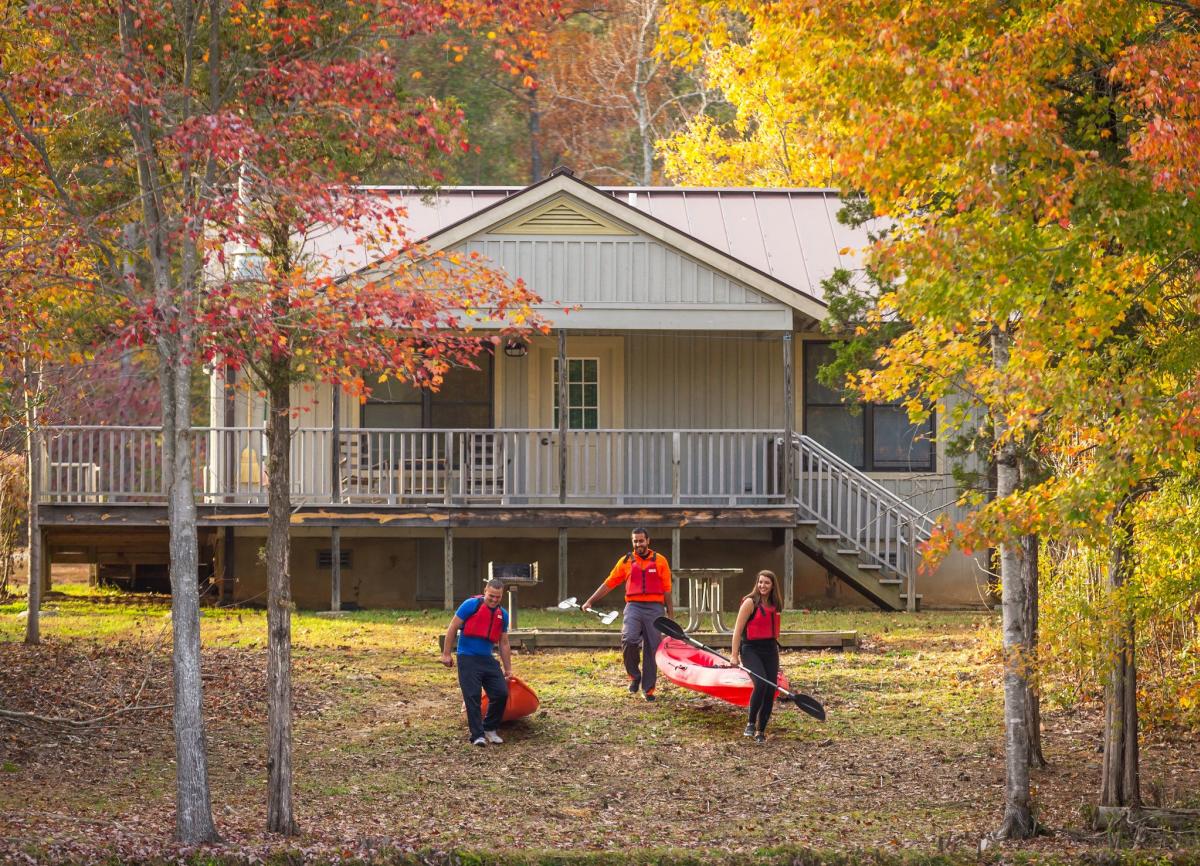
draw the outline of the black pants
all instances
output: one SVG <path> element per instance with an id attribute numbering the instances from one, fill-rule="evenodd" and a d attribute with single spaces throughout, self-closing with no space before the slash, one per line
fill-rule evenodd
<path id="1" fill-rule="evenodd" d="M 466 709 L 471 742 L 482 736 L 484 730 L 495 731 L 502 718 L 508 697 L 508 686 L 498 661 L 494 656 L 457 655 L 458 678 Z M 489 704 L 486 718 L 481 718 L 481 690 L 487 693 Z"/>
<path id="2" fill-rule="evenodd" d="M 778 647 L 774 640 L 743 641 L 741 648 L 741 661 L 746 667 L 767 681 L 754 678 L 754 686 L 749 706 L 748 723 L 755 726 L 757 732 L 765 730 L 773 709 L 779 666 L 779 656 Z"/>

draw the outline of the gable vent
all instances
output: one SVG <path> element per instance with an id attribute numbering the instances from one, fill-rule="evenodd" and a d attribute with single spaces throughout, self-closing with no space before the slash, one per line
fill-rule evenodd
<path id="1" fill-rule="evenodd" d="M 505 234 L 594 234 L 629 235 L 634 233 L 597 214 L 560 199 L 516 218 L 491 231 L 492 233 Z"/>

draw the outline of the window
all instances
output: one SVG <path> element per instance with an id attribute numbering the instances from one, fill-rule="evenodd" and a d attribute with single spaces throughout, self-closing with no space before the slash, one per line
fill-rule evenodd
<path id="1" fill-rule="evenodd" d="M 578 430 L 599 429 L 598 358 L 567 358 L 567 387 L 568 429 Z M 553 423 L 556 428 L 559 423 L 559 366 L 557 357 L 554 362 L 552 388 L 554 405 Z"/>
<path id="2" fill-rule="evenodd" d="M 436 392 L 416 387 L 409 383 L 389 378 L 388 382 L 378 383 L 378 374 L 366 374 L 366 381 L 373 391 L 362 409 L 362 426 L 368 428 L 408 429 L 431 428 L 488 428 L 492 426 L 493 382 L 491 354 L 484 353 L 476 359 L 479 371 L 457 366 L 446 371 L 442 387 Z"/>
<path id="3" fill-rule="evenodd" d="M 935 467 L 933 440 L 934 416 L 916 426 L 910 422 L 903 406 L 898 403 L 853 405 L 843 402 L 843 392 L 826 387 L 817 380 L 818 369 L 835 359 L 830 343 L 804 342 L 804 427 L 807 434 L 857 468 L 872 471 L 933 471 Z"/>

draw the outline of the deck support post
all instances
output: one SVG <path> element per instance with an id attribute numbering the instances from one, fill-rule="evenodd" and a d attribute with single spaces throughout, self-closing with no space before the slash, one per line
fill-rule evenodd
<path id="1" fill-rule="evenodd" d="M 569 593 L 568 564 L 568 532 L 567 528 L 559 527 L 558 532 L 558 594 L 560 600 L 567 598 Z"/>
<path id="2" fill-rule="evenodd" d="M 40 590 L 39 603 L 52 589 L 52 565 L 51 558 L 47 543 L 48 532 L 43 528 L 39 527 L 37 531 L 39 540 L 40 555 L 39 559 L 40 577 Z"/>
<path id="3" fill-rule="evenodd" d="M 790 526 L 784 528 L 784 560 L 782 580 L 783 584 L 783 598 L 785 610 L 792 610 L 794 606 L 795 533 L 795 529 Z"/>
<path id="4" fill-rule="evenodd" d="M 454 536 L 452 528 L 445 528 L 444 533 L 444 598 L 443 605 L 445 610 L 454 610 Z"/>
<path id="5" fill-rule="evenodd" d="M 670 565 L 673 571 L 681 567 L 681 529 L 677 527 L 671 529 L 671 556 Z M 677 580 L 673 580 L 671 590 L 673 607 L 678 610 L 680 606 L 680 585 Z"/>
<path id="6" fill-rule="evenodd" d="M 558 424 L 559 504 L 565 504 L 567 496 L 567 434 L 569 425 L 568 396 L 568 371 L 566 349 L 566 331 L 560 328 L 558 332 L 557 362 L 558 366 L 557 398 L 558 410 Z"/>
<path id="7" fill-rule="evenodd" d="M 917 581 L 918 561 L 916 528 L 912 520 L 901 520 L 898 527 L 901 541 L 907 545 L 907 552 L 905 584 L 907 594 L 906 603 L 906 611 L 914 614 L 917 610 Z"/>
<path id="8" fill-rule="evenodd" d="M 341 610 L 341 594 L 342 585 L 341 562 L 341 528 L 335 525 L 331 530 L 331 584 L 330 611 L 337 612 Z"/>
<path id="9" fill-rule="evenodd" d="M 218 603 L 222 605 L 230 603 L 234 596 L 236 539 L 234 526 L 225 526 L 223 534 L 221 572 L 219 580 Z"/>

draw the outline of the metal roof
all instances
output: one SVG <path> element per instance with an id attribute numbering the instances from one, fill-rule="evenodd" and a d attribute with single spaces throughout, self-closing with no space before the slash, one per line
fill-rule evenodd
<path id="1" fill-rule="evenodd" d="M 820 283 L 838 267 L 857 269 L 862 266 L 857 252 L 868 243 L 866 228 L 847 228 L 836 220 L 841 201 L 836 191 L 823 189 L 690 188 L 684 187 L 595 187 L 598 191 L 610 195 L 799 291 L 818 298 L 824 297 Z M 370 187 L 389 197 L 408 212 L 405 221 L 410 237 L 425 238 L 523 190 L 529 187 L 483 186 L 449 186 L 430 192 L 411 187 Z"/>

